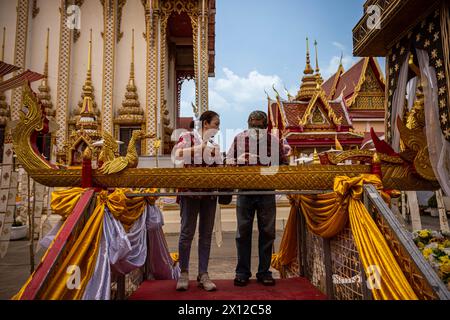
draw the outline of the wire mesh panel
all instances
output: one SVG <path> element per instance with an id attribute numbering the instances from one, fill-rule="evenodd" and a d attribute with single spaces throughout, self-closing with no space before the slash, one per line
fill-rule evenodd
<path id="1" fill-rule="evenodd" d="M 306 265 L 306 275 L 313 285 L 323 292 L 326 292 L 325 272 L 324 259 L 324 252 L 323 247 L 322 238 L 314 234 L 307 230 L 306 233 L 306 245 L 307 249 L 306 256 L 307 254 Z"/>
<path id="2" fill-rule="evenodd" d="M 380 230 L 383 234 L 399 265 L 411 286 L 420 299 L 429 300 L 436 299 L 437 297 L 427 281 L 419 271 L 411 258 L 410 254 L 406 250 L 400 243 L 381 215 L 377 214 L 375 221 Z"/>
<path id="3" fill-rule="evenodd" d="M 333 289 L 334 293 L 334 298 L 340 300 L 361 300 L 369 297 L 364 297 L 364 290 L 363 286 L 365 283 L 361 265 L 360 257 L 354 242 L 353 236 L 350 228 L 347 227 L 331 240 L 332 272 Z"/>

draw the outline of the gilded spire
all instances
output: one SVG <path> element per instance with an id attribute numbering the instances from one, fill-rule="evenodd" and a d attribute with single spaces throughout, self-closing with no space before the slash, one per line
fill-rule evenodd
<path id="1" fill-rule="evenodd" d="M 319 156 L 317 151 L 315 147 L 313 157 L 313 164 L 318 165 L 316 164 L 321 164 Z"/>
<path id="2" fill-rule="evenodd" d="M 304 71 L 304 72 L 305 75 L 309 74 L 313 74 L 314 72 L 310 64 L 310 57 L 309 44 L 309 40 L 307 36 L 306 41 L 306 67 Z"/>
<path id="3" fill-rule="evenodd" d="M 131 62 L 130 67 L 130 76 L 128 84 L 126 87 L 125 99 L 123 101 L 121 106 L 118 111 L 118 116 L 115 121 L 115 123 L 122 124 L 140 124 L 144 123 L 144 112 L 140 105 L 138 98 L 137 89 L 135 83 L 134 53 L 134 28 L 132 31 Z"/>
<path id="4" fill-rule="evenodd" d="M 6 101 L 6 97 L 4 94 L 4 92 L 0 92 L 0 126 L 5 126 L 9 117 L 10 117 L 10 113 L 9 109 L 8 104 Z M 4 60 L 5 46 L 6 29 L 4 26 L 3 31 L 3 35 L 2 46 L 0 62 Z M 3 77 L 0 77 L 0 82 L 3 81 Z"/>
<path id="5" fill-rule="evenodd" d="M 49 28 L 47 29 L 46 46 L 46 50 L 44 68 L 44 77 L 42 80 L 41 84 L 38 88 L 39 92 L 37 96 L 45 110 L 46 114 L 49 118 L 53 118 L 56 116 L 56 112 L 53 108 L 53 105 L 51 101 L 50 89 L 48 83 L 48 72 L 49 50 Z"/>
<path id="6" fill-rule="evenodd" d="M 310 61 L 309 40 L 310 39 L 306 38 L 307 45 L 306 48 L 307 52 L 306 53 L 306 67 L 304 71 L 304 76 L 301 84 L 300 89 L 295 98 L 295 100 L 308 100 L 313 97 L 313 95 L 317 93 L 318 87 L 317 78 L 315 74 L 314 76 L 314 71 L 311 66 Z"/>
<path id="7" fill-rule="evenodd" d="M 314 43 L 315 49 L 316 65 L 315 74 L 316 72 L 316 77 L 318 85 L 319 86 L 321 86 L 323 82 L 323 78 L 321 77 L 319 65 L 318 60 L 318 48 L 317 46 L 318 44 L 316 40 Z"/>
<path id="8" fill-rule="evenodd" d="M 79 118 L 77 122 L 77 128 L 81 128 L 90 130 L 95 132 L 98 128 L 98 125 L 95 114 L 94 109 L 96 106 L 93 93 L 94 89 L 92 85 L 92 81 L 91 77 L 92 67 L 92 28 L 90 31 L 90 37 L 88 51 L 88 68 L 85 82 L 82 89 L 83 90 L 82 97 L 83 100 L 79 102 L 79 107 L 81 108 Z"/>
<path id="9" fill-rule="evenodd" d="M 134 59 L 134 29 L 132 29 L 132 40 L 131 57 L 130 75 L 130 85 L 134 85 L 135 76 Z"/>

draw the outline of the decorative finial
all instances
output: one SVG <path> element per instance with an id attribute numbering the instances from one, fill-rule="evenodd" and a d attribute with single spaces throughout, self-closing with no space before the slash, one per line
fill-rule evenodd
<path id="1" fill-rule="evenodd" d="M 306 57 L 306 67 L 304 71 L 304 74 L 313 74 L 314 72 L 310 64 L 310 57 L 309 44 L 309 40 L 307 36 L 306 41 L 306 50 L 307 48 Z"/>
<path id="2" fill-rule="evenodd" d="M 89 77 L 91 74 L 91 70 L 92 64 L 91 66 L 92 50 L 92 29 L 90 29 L 90 38 L 89 42 L 88 59 L 88 67 Z"/>
<path id="3" fill-rule="evenodd" d="M 285 85 L 284 84 L 284 89 L 289 101 L 293 100 L 292 99 L 292 96 L 289 92 Z"/>
<path id="4" fill-rule="evenodd" d="M 342 68 L 343 64 L 343 51 L 341 51 L 340 64 L 339 64 Z"/>
<path id="5" fill-rule="evenodd" d="M 135 78 L 134 55 L 134 29 L 132 29 L 131 59 L 130 68 L 130 73 L 128 85 L 126 87 L 125 98 L 122 102 L 122 104 L 118 111 L 118 117 L 113 121 L 118 124 L 135 125 L 140 125 L 145 122 L 144 116 L 144 112 L 140 105 L 139 98 L 137 92 L 137 88 L 135 84 Z"/>
<path id="6" fill-rule="evenodd" d="M 134 29 L 132 29 L 132 45 L 131 58 L 130 75 L 130 85 L 134 85 L 135 76 L 134 59 Z"/>
<path id="7" fill-rule="evenodd" d="M 44 106 L 46 114 L 50 119 L 56 117 L 56 111 L 53 107 L 52 100 L 51 102 L 50 88 L 48 84 L 48 76 L 49 54 L 49 35 L 51 29 L 47 28 L 46 44 L 46 48 L 44 68 L 44 73 L 43 71 L 44 77 L 40 85 L 38 88 L 39 92 L 37 96 L 40 101 L 42 106 Z"/>
<path id="8" fill-rule="evenodd" d="M 318 49 L 317 45 L 318 45 L 317 41 L 315 40 L 314 44 L 315 48 L 315 53 L 316 63 L 316 67 L 315 72 L 318 73 L 320 72 L 318 60 Z"/>
<path id="9" fill-rule="evenodd" d="M 92 85 L 91 73 L 92 69 L 92 29 L 90 29 L 90 33 L 88 53 L 88 69 L 87 73 L 86 80 L 83 86 L 82 101 L 78 104 L 81 108 L 80 113 L 80 117 L 77 122 L 77 128 L 87 130 L 90 132 L 97 132 L 98 126 L 94 109 L 96 106 L 93 93 L 94 89 Z M 79 120 L 84 119 L 81 121 Z"/>
<path id="10" fill-rule="evenodd" d="M 49 34 L 50 30 L 51 29 L 47 28 L 46 49 L 46 55 L 44 69 L 44 75 L 47 80 L 48 77 L 48 70 L 49 52 Z"/>
<path id="11" fill-rule="evenodd" d="M 264 91 L 266 95 L 268 100 L 271 100 L 270 96 L 266 90 L 265 88 Z"/>
<path id="12" fill-rule="evenodd" d="M 314 150 L 313 159 L 313 164 L 318 165 L 316 164 L 321 164 L 318 154 L 316 147 Z"/>
<path id="13" fill-rule="evenodd" d="M 280 97 L 280 96 L 279 92 L 276 90 L 275 85 L 274 83 L 272 86 L 272 88 L 276 95 L 276 98 L 279 99 Z"/>
<path id="14" fill-rule="evenodd" d="M 318 88 L 322 85 L 323 81 L 322 77 L 321 77 L 319 65 L 318 60 L 318 49 L 317 45 L 318 45 L 317 41 L 314 42 L 315 47 L 316 63 L 316 70 L 315 68 L 317 82 L 317 86 Z"/>

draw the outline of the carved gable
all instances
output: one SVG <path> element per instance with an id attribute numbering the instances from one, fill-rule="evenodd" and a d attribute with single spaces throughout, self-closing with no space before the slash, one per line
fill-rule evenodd
<path id="1" fill-rule="evenodd" d="M 384 91 L 372 68 L 369 64 L 365 74 L 365 79 L 356 98 L 354 102 L 350 107 L 351 109 L 372 110 L 384 110 Z"/>

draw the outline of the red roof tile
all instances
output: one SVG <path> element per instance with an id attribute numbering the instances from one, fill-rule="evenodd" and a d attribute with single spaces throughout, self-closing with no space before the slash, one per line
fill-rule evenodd
<path id="1" fill-rule="evenodd" d="M 322 88 L 325 92 L 325 93 L 328 98 L 330 94 L 336 77 L 337 72 L 336 72 L 327 80 L 322 84 Z"/>
<path id="2" fill-rule="evenodd" d="M 344 73 L 340 77 L 338 82 L 336 91 L 332 99 L 337 99 L 344 89 L 344 98 L 347 99 L 353 94 L 361 76 L 363 69 L 365 58 L 362 58 L 348 70 Z"/>
<path id="3" fill-rule="evenodd" d="M 349 122 L 349 116 L 345 108 L 347 108 L 340 102 L 329 102 L 330 105 L 333 110 L 338 118 L 342 117 L 342 120 L 341 125 L 344 126 L 352 126 L 351 122 Z"/>
<path id="4" fill-rule="evenodd" d="M 284 116 L 285 114 L 287 122 L 286 125 L 288 127 L 298 127 L 299 125 L 299 119 L 301 119 L 305 113 L 308 106 L 308 102 L 303 103 L 301 102 L 286 102 L 282 103 L 282 109 L 284 112 Z"/>

